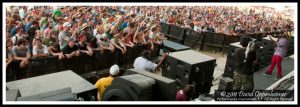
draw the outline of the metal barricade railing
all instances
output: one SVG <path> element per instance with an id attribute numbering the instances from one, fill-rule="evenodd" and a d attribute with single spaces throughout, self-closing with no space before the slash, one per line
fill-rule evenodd
<path id="1" fill-rule="evenodd" d="M 121 53 L 117 54 L 116 52 L 112 52 L 109 50 L 105 50 L 101 53 L 98 49 L 93 51 L 93 56 L 89 56 L 83 53 L 82 52 L 80 56 L 76 56 L 70 59 L 67 59 L 59 60 L 57 56 L 53 56 L 38 58 L 32 58 L 29 60 L 30 62 L 29 66 L 25 68 L 20 68 L 20 62 L 22 61 L 13 61 L 7 68 L 6 78 L 6 82 L 26 78 L 53 73 L 62 71 L 67 70 L 71 70 L 78 74 L 83 74 L 94 71 L 97 71 L 109 68 L 114 64 L 116 64 L 121 61 L 123 61 L 125 66 L 126 65 L 132 65 L 135 59 L 140 56 L 142 51 L 147 49 L 150 50 L 150 44 L 146 44 L 148 45 L 137 45 L 132 48 L 128 48 L 127 52 L 123 55 Z M 160 48 L 158 44 L 154 44 L 154 48 L 151 52 L 151 57 L 157 57 L 159 54 L 159 48 Z"/>
<path id="2" fill-rule="evenodd" d="M 166 23 L 162 23 L 160 24 L 161 28 L 161 32 L 167 35 L 168 39 L 172 41 L 192 47 L 196 46 L 200 47 L 200 50 L 204 49 L 202 48 L 204 47 L 210 50 L 210 48 L 220 50 L 220 52 L 227 52 L 227 49 L 230 43 L 238 42 L 240 37 L 246 35 L 244 36 L 249 36 L 258 40 L 261 41 L 263 37 L 265 37 L 268 35 L 270 35 L 274 37 L 278 37 L 279 34 L 283 34 L 284 33 L 283 31 L 267 32 L 262 33 L 244 34 L 240 34 L 235 36 L 231 35 L 224 34 L 218 33 L 207 32 L 203 32 L 199 33 L 193 30 L 194 29 L 184 28 Z"/>

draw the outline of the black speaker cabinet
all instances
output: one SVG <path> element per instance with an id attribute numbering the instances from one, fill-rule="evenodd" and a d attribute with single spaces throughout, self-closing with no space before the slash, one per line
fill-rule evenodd
<path id="1" fill-rule="evenodd" d="M 272 57 L 275 51 L 275 46 L 273 42 L 268 38 L 270 37 L 265 37 L 262 39 L 262 43 L 261 44 L 263 48 L 261 52 L 261 56 L 260 56 L 262 63 L 262 67 L 264 67 L 268 66 L 271 62 Z M 274 40 L 276 41 L 275 37 Z"/>
<path id="2" fill-rule="evenodd" d="M 220 80 L 218 88 L 218 90 L 232 90 L 233 88 L 233 79 L 228 77 L 222 77 Z"/>
<path id="3" fill-rule="evenodd" d="M 294 44 L 294 36 L 292 36 L 291 38 L 290 36 L 288 43 L 289 43 L 288 47 L 288 51 L 286 56 L 290 56 L 290 55 L 294 54 L 294 47 L 295 49 Z"/>
<path id="4" fill-rule="evenodd" d="M 190 49 L 190 47 L 183 45 L 182 45 L 178 43 L 167 40 L 163 40 L 163 48 L 164 48 L 170 51 L 170 52 L 174 52 L 186 50 Z"/>
<path id="5" fill-rule="evenodd" d="M 179 88 L 183 88 L 187 84 L 193 84 L 197 87 L 195 87 L 196 91 L 195 97 L 198 97 L 199 94 L 204 93 L 209 93 L 212 84 L 213 76 L 214 69 L 216 65 L 216 59 L 212 57 L 202 54 L 196 51 L 190 50 L 186 50 L 184 51 L 174 52 L 169 54 L 168 58 L 167 58 L 165 66 L 163 68 L 163 76 L 176 80 L 176 84 Z"/>
<path id="6" fill-rule="evenodd" d="M 175 80 L 165 77 L 143 70 L 139 69 L 128 69 L 124 74 L 124 75 L 128 75 L 139 74 L 155 79 L 155 83 L 156 82 L 153 86 L 153 97 L 152 101 L 174 101 L 176 96 L 176 92 L 179 90 L 176 88 L 176 84 Z"/>
<path id="7" fill-rule="evenodd" d="M 237 60 L 235 56 L 235 49 L 239 48 L 243 48 L 242 47 L 240 44 L 240 42 L 234 42 L 236 43 L 231 43 L 229 46 L 227 53 L 227 58 L 226 62 L 223 76 L 226 77 L 234 78 L 233 77 L 233 73 L 237 65 L 237 61 L 235 60 Z"/>
<path id="8" fill-rule="evenodd" d="M 139 74 L 135 74 L 131 75 L 127 75 L 118 77 L 113 80 L 111 85 L 108 87 L 106 89 L 103 93 L 102 100 L 105 101 L 129 101 L 151 101 L 153 98 L 153 96 L 152 96 L 155 91 L 153 91 L 153 86 L 156 82 L 155 83 L 155 79 Z"/>

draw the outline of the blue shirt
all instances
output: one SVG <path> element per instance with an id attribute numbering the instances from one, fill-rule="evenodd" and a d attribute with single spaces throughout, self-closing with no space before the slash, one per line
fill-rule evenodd
<path id="1" fill-rule="evenodd" d="M 122 23 L 122 29 L 125 29 L 127 26 L 127 22 L 126 21 Z"/>
<path id="2" fill-rule="evenodd" d="M 10 36 L 13 37 L 17 32 L 17 31 L 16 27 L 14 27 L 11 29 Z"/>
<path id="3" fill-rule="evenodd" d="M 31 27 L 32 23 L 27 23 L 25 26 L 25 32 L 28 32 L 29 28 Z"/>

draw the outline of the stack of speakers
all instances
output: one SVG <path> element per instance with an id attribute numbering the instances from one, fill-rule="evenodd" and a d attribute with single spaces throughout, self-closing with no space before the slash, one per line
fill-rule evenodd
<path id="1" fill-rule="evenodd" d="M 203 34 L 201 34 L 192 29 L 188 29 L 186 32 L 186 36 L 185 38 L 184 45 L 188 46 L 192 48 L 194 47 L 197 48 L 202 49 L 204 40 L 204 38 Z"/>
<path id="2" fill-rule="evenodd" d="M 153 85 L 156 83 L 154 79 L 140 74 L 132 74 L 134 75 L 130 75 L 122 76 L 113 80 L 111 85 L 103 92 L 102 100 L 105 101 L 151 101 L 153 98 L 153 89 Z"/>
<path id="3" fill-rule="evenodd" d="M 224 72 L 223 77 L 228 77 L 233 78 L 233 73 L 237 65 L 238 65 L 237 60 L 235 56 L 235 49 L 243 47 L 240 45 L 240 42 L 236 42 L 231 44 L 230 43 L 227 53 L 227 60 L 225 65 L 225 69 Z"/>
<path id="4" fill-rule="evenodd" d="M 126 75 L 141 74 L 141 75 L 155 79 L 155 83 L 156 82 L 153 86 L 153 90 L 152 91 L 154 92 L 152 97 L 153 97 L 152 101 L 174 101 L 176 96 L 176 92 L 179 90 L 176 88 L 176 84 L 175 80 L 152 73 L 144 70 L 138 69 L 129 69 L 123 74 Z"/>
<path id="5" fill-rule="evenodd" d="M 182 51 L 170 53 L 166 61 L 166 65 L 163 67 L 163 71 L 162 75 L 171 79 L 172 79 L 176 80 L 176 84 L 178 89 L 182 89 L 185 85 L 190 84 L 194 84 L 195 86 L 196 92 L 194 96 L 193 97 L 195 98 L 204 93 L 209 93 L 212 85 L 213 75 L 214 69 L 216 65 L 216 59 L 211 57 L 192 50 L 184 50 L 186 51 Z"/>
<path id="6" fill-rule="evenodd" d="M 262 40 L 261 44 L 263 48 L 260 55 L 261 63 L 261 67 L 266 67 L 266 66 L 270 65 L 273 55 L 274 55 L 275 47 L 274 43 L 268 38 L 270 37 L 264 37 Z"/>

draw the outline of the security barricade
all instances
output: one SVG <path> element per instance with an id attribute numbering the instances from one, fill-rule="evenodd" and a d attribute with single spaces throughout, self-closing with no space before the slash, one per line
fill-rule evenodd
<path id="1" fill-rule="evenodd" d="M 105 50 L 102 52 L 98 50 L 94 50 L 92 56 L 90 56 L 84 53 L 81 53 L 80 56 L 75 56 L 69 59 L 67 59 L 59 60 L 57 56 L 51 56 L 39 58 L 32 58 L 29 60 L 30 62 L 29 66 L 25 68 L 20 68 L 20 62 L 22 61 L 14 61 L 9 65 L 7 66 L 6 70 L 6 74 L 7 82 L 26 78 L 42 75 L 67 70 L 71 70 L 78 74 L 84 74 L 93 71 L 97 71 L 109 68 L 114 64 L 116 64 L 119 62 L 123 62 L 122 67 L 126 66 L 131 65 L 131 69 L 135 59 L 140 56 L 142 51 L 147 49 L 148 50 L 152 49 L 150 44 L 144 45 L 140 44 L 142 45 L 137 45 L 132 48 L 128 47 L 126 52 L 125 54 L 117 53 L 116 51 L 112 52 L 109 50 Z M 160 46 L 158 44 L 154 43 L 154 48 L 151 52 L 151 58 L 158 57 L 159 55 Z"/>
<path id="2" fill-rule="evenodd" d="M 223 48 L 223 46 L 224 40 L 226 35 L 225 34 L 215 33 L 207 32 L 202 33 L 206 36 L 205 37 L 203 49 L 206 50 L 213 50 L 221 52 Z"/>
<path id="3" fill-rule="evenodd" d="M 184 40 L 184 37 L 185 29 L 182 28 L 178 26 L 172 25 L 170 25 L 169 34 L 165 36 L 169 39 L 168 40 L 180 43 L 181 44 L 183 44 Z"/>

